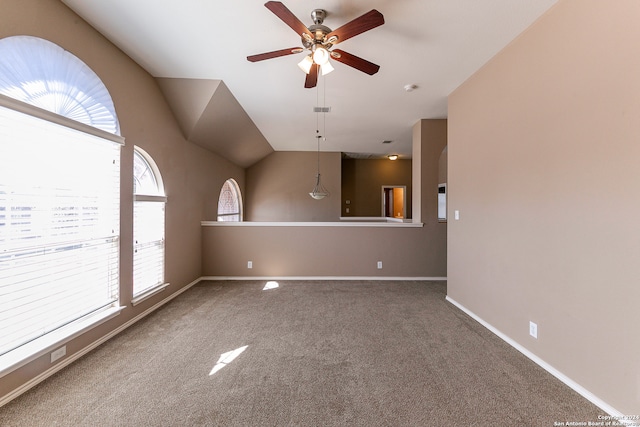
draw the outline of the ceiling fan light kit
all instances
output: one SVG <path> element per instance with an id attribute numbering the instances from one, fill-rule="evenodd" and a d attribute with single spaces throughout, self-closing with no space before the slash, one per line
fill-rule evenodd
<path id="1" fill-rule="evenodd" d="M 302 59 L 298 64 L 298 65 L 303 72 L 305 72 L 305 74 L 309 74 L 309 73 L 314 62 L 310 54 Z"/>
<path id="2" fill-rule="evenodd" d="M 324 48 L 316 45 L 317 46 L 314 46 L 313 60 L 316 64 L 321 65 L 328 63 L 329 59 L 329 55 L 328 51 Z"/>
<path id="3" fill-rule="evenodd" d="M 330 73 L 330 72 L 334 71 L 334 69 L 332 65 L 327 61 L 326 63 L 321 65 L 320 68 L 321 68 L 321 72 L 323 76 Z"/>
<path id="4" fill-rule="evenodd" d="M 374 9 L 334 30 L 322 25 L 328 13 L 322 9 L 315 9 L 310 13 L 314 24 L 306 27 L 283 3 L 276 1 L 268 1 L 265 6 L 300 36 L 303 47 L 290 48 L 248 56 L 250 63 L 308 51 L 309 53 L 298 65 L 306 75 L 304 88 L 312 88 L 317 85 L 318 67 L 323 76 L 335 70 L 330 62 L 330 58 L 370 75 L 377 73 L 380 67 L 366 60 L 338 49 L 330 50 L 333 46 L 355 36 L 384 24 L 384 18 L 382 14 Z"/>

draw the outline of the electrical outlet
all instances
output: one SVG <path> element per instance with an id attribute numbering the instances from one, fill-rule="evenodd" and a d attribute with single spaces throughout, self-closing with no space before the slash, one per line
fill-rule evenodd
<path id="1" fill-rule="evenodd" d="M 52 363 L 66 355 L 66 346 L 63 346 L 50 353 L 51 364 Z"/>
<path id="2" fill-rule="evenodd" d="M 248 269 L 252 269 L 252 261 L 248 261 L 247 263 L 247 267 Z"/>
<path id="3" fill-rule="evenodd" d="M 382 261 L 378 261 L 377 263 L 377 267 L 378 269 L 382 269 Z"/>
<path id="4" fill-rule="evenodd" d="M 529 331 L 529 332 L 532 337 L 537 339 L 538 335 L 538 331 L 537 324 L 531 321 L 530 320 Z"/>

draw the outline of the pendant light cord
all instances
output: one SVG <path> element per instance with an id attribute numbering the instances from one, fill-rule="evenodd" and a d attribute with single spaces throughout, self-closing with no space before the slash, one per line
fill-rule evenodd
<path id="1" fill-rule="evenodd" d="M 319 130 L 320 126 L 319 114 L 321 110 L 324 113 L 323 118 L 323 132 L 326 132 L 326 109 L 325 105 L 326 97 L 326 90 L 325 81 L 323 77 L 322 81 L 323 85 L 323 106 L 318 106 L 320 97 L 319 90 L 319 85 L 316 85 L 316 128 L 317 150 L 317 165 L 316 184 L 313 190 L 309 195 L 313 198 L 317 200 L 323 199 L 329 195 L 329 193 L 321 183 L 320 164 L 320 139 L 326 140 L 326 135 L 321 135 Z"/>
<path id="2" fill-rule="evenodd" d="M 324 77 L 325 76 L 321 76 L 323 91 L 323 102 L 321 107 L 319 104 L 319 85 L 316 85 L 316 104 L 317 108 L 316 117 L 316 128 L 317 150 L 317 174 L 320 175 L 320 141 L 321 137 L 326 142 L 326 81 Z M 323 114 L 323 135 L 320 135 L 319 126 L 319 116 L 321 110 Z"/>

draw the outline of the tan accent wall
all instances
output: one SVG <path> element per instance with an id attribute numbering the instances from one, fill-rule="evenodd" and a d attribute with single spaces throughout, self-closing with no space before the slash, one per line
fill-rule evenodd
<path id="1" fill-rule="evenodd" d="M 411 159 L 401 159 L 393 161 L 386 159 L 342 159 L 342 196 L 341 215 L 346 217 L 350 216 L 363 217 L 382 217 L 382 185 L 393 186 L 406 186 L 407 207 L 407 217 L 411 218 L 412 206 L 411 208 L 412 176 Z M 345 212 L 348 207 L 350 212 Z M 345 202 L 349 200 L 349 205 Z"/>
<path id="2" fill-rule="evenodd" d="M 320 158 L 321 181 L 331 195 L 321 200 L 312 199 L 309 194 L 315 186 L 318 160 L 317 152 L 274 152 L 246 170 L 245 215 L 245 221 L 308 222 L 338 221 L 340 214 L 340 189 L 341 185 L 340 162 L 340 153 L 322 152 Z"/>
<path id="3" fill-rule="evenodd" d="M 126 145 L 122 150 L 121 205 L 121 304 L 128 306 L 118 317 L 67 343 L 67 358 L 94 341 L 108 334 L 153 305 L 201 276 L 201 220 L 215 218 L 218 196 L 225 179 L 232 177 L 244 188 L 244 170 L 218 156 L 185 140 L 153 77 L 146 72 L 59 1 L 39 0 L 1 0 L 0 5 L 0 38 L 17 35 L 32 35 L 52 41 L 80 58 L 103 80 L 113 99 Z M 138 145 L 151 155 L 160 169 L 168 198 L 166 210 L 166 279 L 171 285 L 168 289 L 135 307 L 131 307 L 132 259 L 133 163 L 133 145 Z M 0 398 L 51 368 L 48 354 L 0 378 Z"/>
<path id="4" fill-rule="evenodd" d="M 448 295 L 613 408 L 625 414 L 640 414 L 640 64 L 640 1 L 562 0 L 454 92 L 449 98 L 449 198 Z M 538 340 L 529 336 L 529 320 L 538 324 Z M 460 221 L 452 220 L 454 210 L 460 210 Z"/>

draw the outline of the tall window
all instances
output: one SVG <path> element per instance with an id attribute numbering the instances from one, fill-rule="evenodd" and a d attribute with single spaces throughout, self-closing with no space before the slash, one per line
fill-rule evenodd
<path id="1" fill-rule="evenodd" d="M 237 222 L 242 221 L 242 204 L 239 187 L 234 179 L 228 179 L 224 184 L 221 190 L 218 203 L 218 215 L 217 220 L 220 221 Z"/>
<path id="2" fill-rule="evenodd" d="M 164 285 L 165 224 L 165 196 L 161 176 L 157 167 L 149 155 L 140 148 L 134 147 L 134 224 L 133 291 L 134 297 L 147 294 L 156 290 Z"/>
<path id="3" fill-rule="evenodd" d="M 120 151 L 123 139 L 116 135 L 118 127 L 110 96 L 98 77 L 80 60 L 52 43 L 33 37 L 12 37 L 0 40 L 0 373 L 18 365 L 28 357 L 40 354 L 54 343 L 119 311 Z M 33 108 L 25 102 L 47 109 L 53 113 Z M 71 71 L 84 73 L 83 79 L 73 75 Z M 66 110 L 60 105 L 73 106 Z"/>

